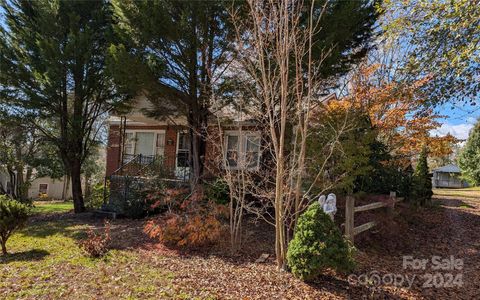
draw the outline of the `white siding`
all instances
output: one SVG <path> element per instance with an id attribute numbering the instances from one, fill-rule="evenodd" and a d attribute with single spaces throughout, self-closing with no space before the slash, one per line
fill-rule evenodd
<path id="1" fill-rule="evenodd" d="M 61 179 L 53 179 L 49 177 L 43 177 L 41 178 L 37 178 L 33 180 L 31 185 L 28 191 L 28 197 L 32 199 L 38 198 L 39 192 L 40 184 L 48 184 L 47 194 L 49 198 L 58 199 L 62 199 L 64 188 L 64 182 L 63 178 Z M 68 199 L 72 197 L 71 184 L 70 184 L 66 192 L 65 199 Z"/>

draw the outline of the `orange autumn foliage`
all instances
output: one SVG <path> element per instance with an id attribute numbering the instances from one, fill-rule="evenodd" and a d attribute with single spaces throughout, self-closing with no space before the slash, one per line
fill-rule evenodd
<path id="1" fill-rule="evenodd" d="M 441 127 L 439 121 L 443 116 L 436 114 L 431 108 L 425 108 L 425 98 L 421 96 L 420 89 L 430 78 L 419 80 L 414 84 L 407 86 L 401 83 L 381 79 L 375 72 L 380 68 L 379 64 L 366 67 L 362 67 L 353 77 L 350 87 L 350 95 L 338 101 L 332 101 L 327 105 L 327 109 L 332 110 L 340 109 L 360 111 L 368 114 L 372 124 L 378 131 L 380 140 L 387 145 L 394 156 L 402 159 L 407 165 L 411 158 L 418 154 L 424 144 L 428 145 L 430 155 L 434 157 L 442 157 L 452 153 L 452 147 L 458 140 L 450 134 L 442 137 L 430 135 L 431 130 Z"/>
<path id="2" fill-rule="evenodd" d="M 205 246 L 214 243 L 221 237 L 224 227 L 220 221 L 221 217 L 225 216 L 227 210 L 226 207 L 205 200 L 201 190 L 197 190 L 190 197 L 185 197 L 185 194 L 177 193 L 168 195 L 168 202 L 174 201 L 178 203 L 173 210 L 164 215 L 162 215 L 155 219 L 149 220 L 144 227 L 144 232 L 152 238 L 158 239 L 161 242 L 169 246 L 195 248 Z"/>

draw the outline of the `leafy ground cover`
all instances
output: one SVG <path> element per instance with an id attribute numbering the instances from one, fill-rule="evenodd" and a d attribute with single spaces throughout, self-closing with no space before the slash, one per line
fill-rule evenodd
<path id="1" fill-rule="evenodd" d="M 417 276 L 411 288 L 369 284 L 350 283 L 347 276 L 329 271 L 313 282 L 305 283 L 295 278 L 289 272 L 277 272 L 273 260 L 272 229 L 264 224 L 248 220 L 244 249 L 236 255 L 227 254 L 227 240 L 207 249 L 192 251 L 181 251 L 170 249 L 149 239 L 142 231 L 145 220 L 117 220 L 112 223 L 112 249 L 103 259 L 92 259 L 85 257 L 76 242 L 84 237 L 87 227 L 102 228 L 102 222 L 95 220 L 88 214 L 78 216 L 67 213 L 65 218 L 37 217 L 23 230 L 14 235 L 8 243 L 10 255 L 0 258 L 0 298 L 5 299 L 248 299 L 444 299 L 475 299 L 479 288 L 480 274 L 477 267 L 480 263 L 480 230 L 480 202 L 468 198 L 436 200 L 433 208 L 413 211 L 401 204 L 385 223 L 356 237 L 358 267 L 354 273 L 358 276 L 375 272 L 381 275 L 390 273 Z M 431 270 L 405 270 L 402 265 L 403 258 L 406 254 L 418 258 L 431 258 L 433 254 L 446 258 L 453 255 L 464 260 L 463 277 L 463 286 L 451 288 L 425 288 L 423 275 Z M 263 253 L 270 253 L 272 258 L 265 263 L 254 262 Z"/>

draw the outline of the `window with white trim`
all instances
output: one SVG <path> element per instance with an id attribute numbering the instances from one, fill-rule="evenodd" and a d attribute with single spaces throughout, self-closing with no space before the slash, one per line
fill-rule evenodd
<path id="1" fill-rule="evenodd" d="M 232 169 L 254 169 L 258 168 L 260 159 L 260 148 L 261 141 L 260 134 L 255 132 L 235 132 L 226 132 L 225 137 L 225 153 L 226 165 Z"/>
<path id="2" fill-rule="evenodd" d="M 127 130 L 125 133 L 125 138 L 123 151 L 124 157 L 127 161 L 132 158 L 136 155 L 141 154 L 147 156 L 163 156 L 165 147 L 165 130 Z"/>
<path id="3" fill-rule="evenodd" d="M 127 132 L 126 131 L 125 136 L 124 153 L 129 155 L 133 155 L 134 154 L 135 146 L 135 132 Z"/>
<path id="4" fill-rule="evenodd" d="M 185 168 L 189 167 L 189 152 L 190 144 L 189 133 L 185 131 L 178 132 L 178 134 L 177 157 L 176 166 L 180 168 Z"/>

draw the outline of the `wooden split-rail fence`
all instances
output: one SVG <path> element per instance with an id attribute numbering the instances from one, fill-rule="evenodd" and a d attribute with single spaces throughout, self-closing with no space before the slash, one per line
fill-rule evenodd
<path id="1" fill-rule="evenodd" d="M 396 203 L 405 199 L 402 197 L 397 198 L 395 192 L 390 192 L 390 201 L 386 202 L 376 202 L 361 206 L 355 207 L 355 198 L 351 196 L 347 196 L 346 200 L 345 217 L 345 235 L 347 239 L 354 243 L 354 236 L 360 233 L 370 229 L 376 226 L 376 222 L 372 221 L 355 227 L 354 223 L 355 217 L 355 213 L 386 207 L 389 212 L 393 212 Z"/>

